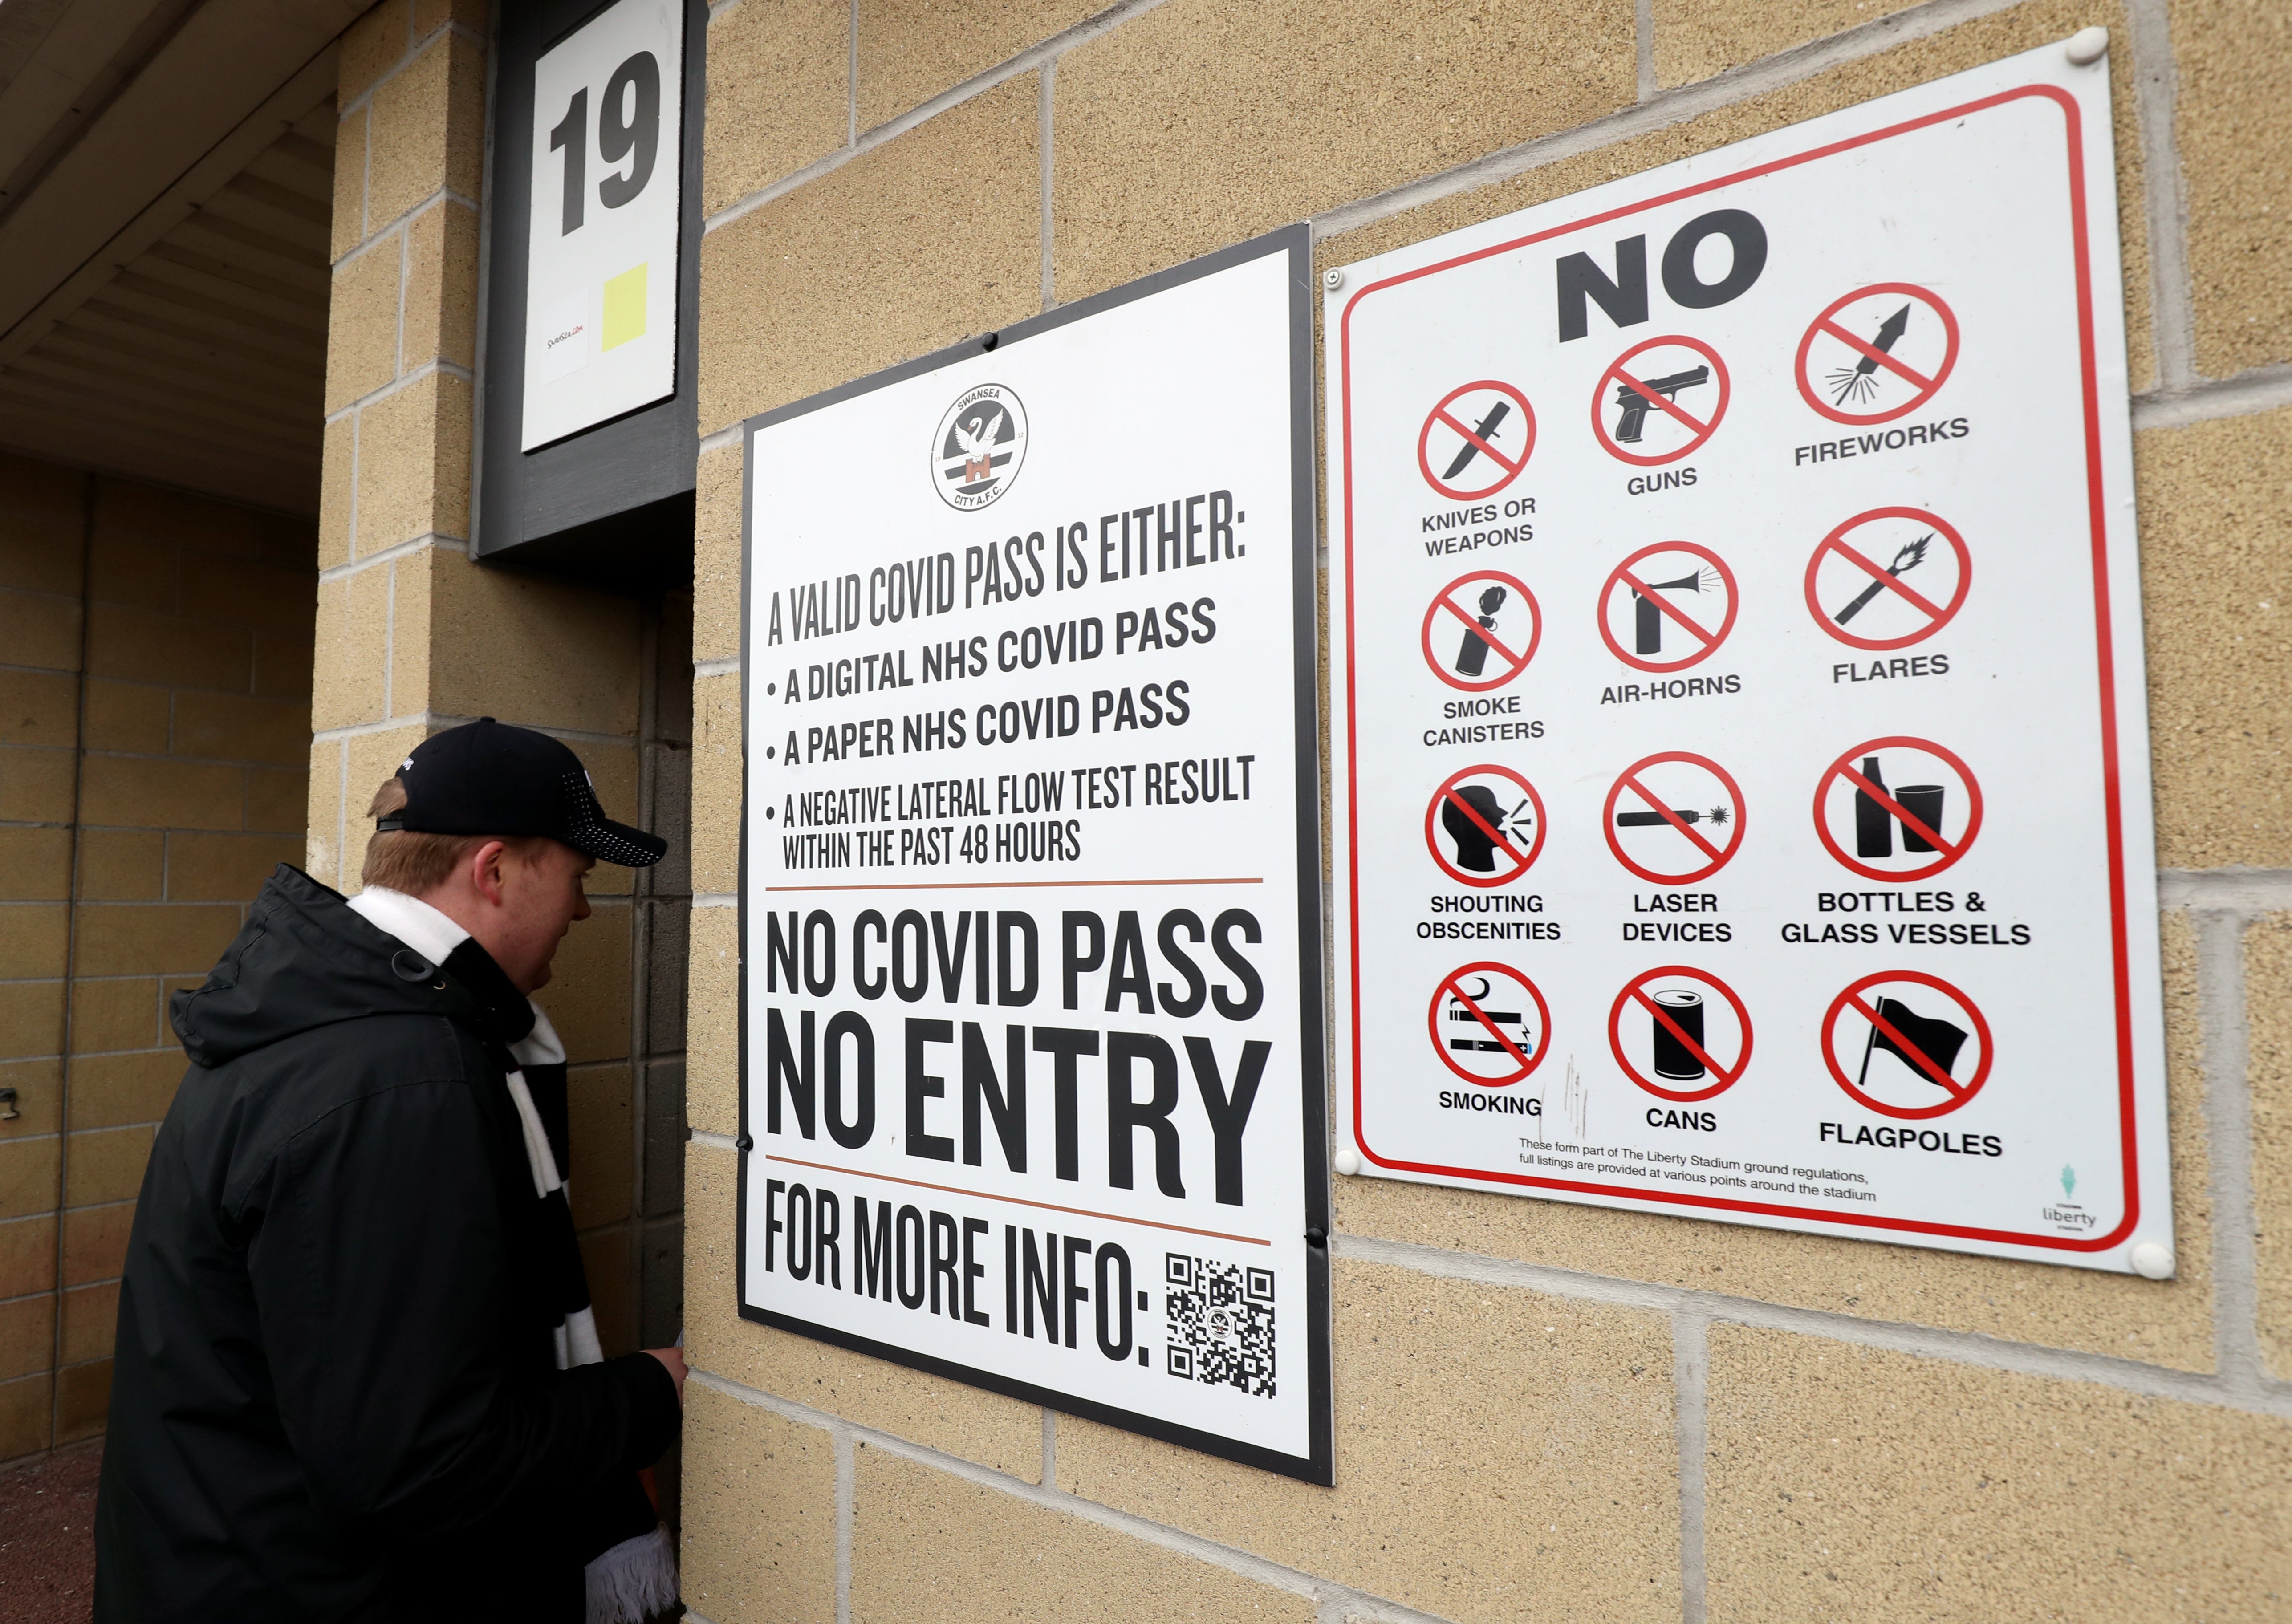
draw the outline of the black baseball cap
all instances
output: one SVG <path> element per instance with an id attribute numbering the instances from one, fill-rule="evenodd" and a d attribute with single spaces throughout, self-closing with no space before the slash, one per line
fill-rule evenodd
<path id="1" fill-rule="evenodd" d="M 599 860 L 626 867 L 651 866 L 665 857 L 667 843 L 657 836 L 605 818 L 586 769 L 569 747 L 545 734 L 482 718 L 435 735 L 416 747 L 396 772 L 408 796 L 405 807 L 377 820 L 377 832 L 408 831 L 456 835 L 551 837 Z"/>

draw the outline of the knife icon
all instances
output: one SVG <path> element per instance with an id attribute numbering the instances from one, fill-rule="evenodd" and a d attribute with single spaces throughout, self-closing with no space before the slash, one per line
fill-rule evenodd
<path id="1" fill-rule="evenodd" d="M 1473 438 L 1467 440 L 1441 476 L 1444 481 L 1452 480 L 1463 471 L 1479 453 L 1481 447 L 1477 441 L 1491 440 L 1497 427 L 1509 413 L 1510 401 L 1499 399 L 1473 432 Z"/>

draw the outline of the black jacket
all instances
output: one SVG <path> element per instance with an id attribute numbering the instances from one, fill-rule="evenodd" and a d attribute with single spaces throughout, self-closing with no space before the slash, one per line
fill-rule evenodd
<path id="1" fill-rule="evenodd" d="M 351 911 L 338 893 L 282 865 L 205 985 L 175 999 L 173 1022 L 194 1063 L 157 1133 L 141 1192 L 122 1282 L 109 1424 L 96 1519 L 98 1624 L 582 1619 L 584 1563 L 633 1528 L 601 1526 L 597 1509 L 635 1494 L 634 1471 L 661 1455 L 679 1424 L 675 1386 L 659 1362 L 642 1353 L 559 1372 L 553 1346 L 563 1235 L 545 1226 L 505 1078 L 507 1049 L 532 1023 L 528 1003 L 472 941 L 436 968 Z"/>

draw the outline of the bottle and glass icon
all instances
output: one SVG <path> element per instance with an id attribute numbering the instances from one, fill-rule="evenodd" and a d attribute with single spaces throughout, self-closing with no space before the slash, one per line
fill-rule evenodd
<path id="1" fill-rule="evenodd" d="M 1874 755 L 1863 757 L 1860 773 L 1868 786 L 1857 785 L 1853 798 L 1857 856 L 1867 860 L 1893 857 L 1894 826 L 1901 821 L 1901 846 L 1904 852 L 1923 853 L 1938 851 L 1923 830 L 1941 833 L 1947 787 L 1938 784 L 1903 785 L 1889 791 L 1883 779 L 1880 756 Z M 1873 789 L 1887 793 L 1917 822 L 1900 819 L 1871 793 Z"/>

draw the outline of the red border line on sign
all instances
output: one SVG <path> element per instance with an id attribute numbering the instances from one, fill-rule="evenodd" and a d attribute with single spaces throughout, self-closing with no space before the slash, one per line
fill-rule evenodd
<path id="1" fill-rule="evenodd" d="M 767 1153 L 766 1160 L 899 1184 L 1126 1224 L 1264 1246 L 1272 1244 L 1268 1240 L 1024 1199 Z"/>
<path id="2" fill-rule="evenodd" d="M 1873 782 L 1852 766 L 1842 765 L 1836 769 L 1836 775 L 1850 781 L 1877 802 L 1892 815 L 1928 842 L 1951 863 L 1962 854 L 1963 844 L 1953 844 L 1922 820 L 1911 813 L 1883 787 Z"/>
<path id="3" fill-rule="evenodd" d="M 1677 815 L 1675 812 L 1650 793 L 1638 780 L 1634 772 L 1626 772 L 1620 782 L 1639 796 L 1670 825 L 1703 850 L 1706 854 L 1715 861 L 1723 860 L 1723 852 Z"/>
<path id="4" fill-rule="evenodd" d="M 1855 566 L 1932 618 L 1937 625 L 1948 618 L 1948 612 L 1904 583 L 1899 576 L 1892 574 L 1840 540 L 1826 538 L 1821 550 L 1837 553 Z"/>
<path id="5" fill-rule="evenodd" d="M 1731 1087 L 1740 1075 L 1747 1056 L 1739 1056 L 1736 1071 L 1731 1071 L 1715 1060 L 1672 1016 L 1651 1000 L 1639 984 L 1629 988 L 1630 995 L 1674 1036 L 1707 1070 L 1721 1078 L 1724 1086 Z"/>
<path id="6" fill-rule="evenodd" d="M 1860 352 L 1869 359 L 1906 378 L 1922 391 L 1930 392 L 1938 386 L 1936 381 L 1925 376 L 1892 356 L 1849 332 L 1827 318 L 1816 323 L 1818 328 Z"/>
<path id="7" fill-rule="evenodd" d="M 1707 650 L 1715 646 L 1718 641 L 1717 635 L 1706 629 L 1648 586 L 1627 569 L 1618 567 L 1615 573 L 1615 578 L 1627 585 L 1643 599 L 1654 604 L 1660 612 L 1700 641 Z"/>
<path id="8" fill-rule="evenodd" d="M 1956 1099 L 1964 1100 L 1973 1092 L 1957 1085 L 1948 1073 L 1938 1068 L 1920 1046 L 1908 1038 L 1870 1005 L 1864 1003 L 1859 995 L 1850 992 L 1847 996 L 1847 1002 L 1902 1052 L 1913 1056 L 1920 1070 Z"/>
<path id="9" fill-rule="evenodd" d="M 1380 1157 L 1367 1143 L 1360 1127 L 1362 1057 L 1359 1015 L 1361 990 L 1359 806 L 1360 779 L 1358 675 L 1350 663 L 1345 673 L 1349 893 L 1352 960 L 1353 1125 L 1356 1146 L 1368 1159 L 1394 1170 L 1693 1208 L 1714 1208 L 1782 1219 L 2082 1253 L 2111 1250 L 2136 1230 L 2142 1213 L 2135 1115 L 2124 820 L 2120 787 L 2105 490 L 2103 485 L 2092 259 L 2082 112 L 2071 93 L 2054 85 L 2025 85 L 1833 141 L 1364 284 L 1347 303 L 1339 324 L 1347 646 L 1357 646 L 1354 553 L 1356 537 L 1351 321 L 1368 295 L 1429 276 L 2024 100 L 2049 101 L 2061 113 L 2080 357 L 2079 368 L 2097 670 L 2108 885 L 2111 916 L 2111 975 L 2125 1213 L 2112 1231 L 2084 1239 L 1696 1194 L 1675 1190 L 1640 1190 L 1580 1181 Z"/>

